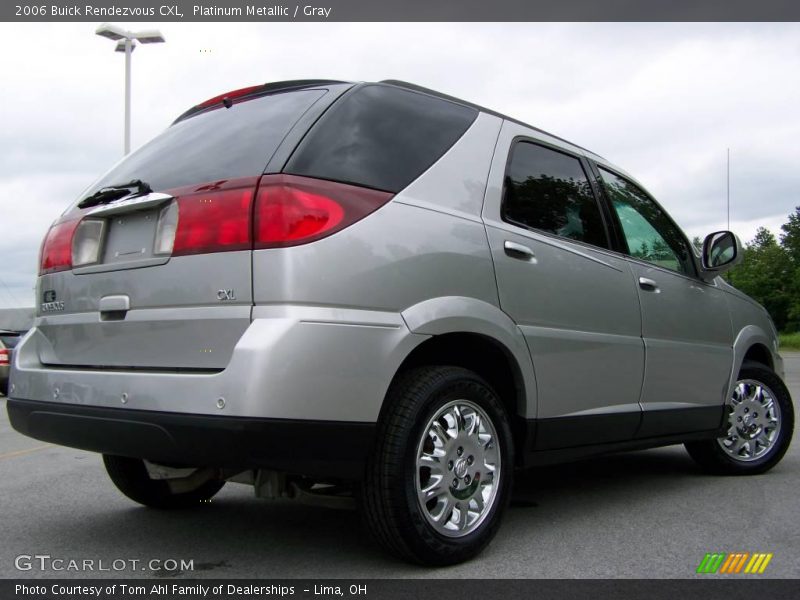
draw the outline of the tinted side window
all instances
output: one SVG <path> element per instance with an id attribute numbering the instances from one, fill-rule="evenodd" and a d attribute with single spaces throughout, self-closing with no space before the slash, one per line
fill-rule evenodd
<path id="1" fill-rule="evenodd" d="M 89 195 L 104 186 L 118 184 L 137 179 L 148 182 L 155 191 L 206 182 L 260 175 L 281 141 L 294 124 L 326 90 L 303 90 L 274 94 L 234 104 L 230 109 L 221 108 L 197 115 L 174 124 L 154 139 L 127 157 L 99 180 L 83 196 Z"/>
<path id="2" fill-rule="evenodd" d="M 660 208 L 645 193 L 632 183 L 600 167 L 600 172 L 604 187 L 609 194 L 613 208 L 619 219 L 628 248 L 629 254 L 634 257 L 674 271 L 686 274 L 693 274 L 690 255 L 685 239 L 677 228 Z"/>
<path id="3" fill-rule="evenodd" d="M 477 117 L 477 110 L 427 95 L 383 85 L 367 85 L 345 96 L 331 108 L 311 130 L 283 170 L 288 173 L 350 183 L 392 192 L 397 192 L 403 189 L 436 161 L 458 140 Z"/>
<path id="4" fill-rule="evenodd" d="M 605 230 L 599 208 L 579 159 L 551 149 L 528 142 L 519 142 L 514 146 L 505 181 L 502 214 L 504 220 L 531 228 L 542 230 L 563 237 L 603 247 L 608 246 Z"/>

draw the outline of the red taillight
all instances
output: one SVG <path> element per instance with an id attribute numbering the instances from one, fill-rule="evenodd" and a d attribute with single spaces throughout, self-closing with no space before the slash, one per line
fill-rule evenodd
<path id="1" fill-rule="evenodd" d="M 47 234 L 42 245 L 40 261 L 40 275 L 72 269 L 72 241 L 75 230 L 80 222 L 80 220 L 72 220 L 53 224 Z"/>
<path id="2" fill-rule="evenodd" d="M 393 195 L 389 193 L 345 184 L 290 175 L 270 175 L 262 177 L 256 201 L 254 230 L 255 248 L 270 248 L 292 246 L 306 243 L 326 237 L 358 221 L 386 203 Z"/>
<path id="3" fill-rule="evenodd" d="M 308 238 L 313 237 L 337 227 L 343 221 L 344 209 L 333 200 L 320 194 L 279 184 L 270 186 L 259 194 L 257 237 L 258 241 L 265 244 L 298 242 Z"/>
<path id="4" fill-rule="evenodd" d="M 173 190 L 177 207 L 177 226 L 174 204 L 165 206 L 159 213 L 153 245 L 153 254 L 179 256 L 218 252 L 294 246 L 314 241 L 331 235 L 358 221 L 389 201 L 391 193 L 345 184 L 291 175 L 268 175 L 260 178 L 244 178 Z M 75 219 L 54 224 L 46 236 L 41 249 L 40 275 L 73 268 L 73 239 L 81 220 Z M 95 245 L 87 249 L 85 244 L 76 244 L 76 266 L 87 265 L 99 260 L 99 250 L 106 227 L 95 227 Z M 254 192 L 258 184 L 258 192 L 254 208 Z M 93 223 L 100 220 L 96 218 L 83 223 Z"/>
<path id="5" fill-rule="evenodd" d="M 250 249 L 252 245 L 250 231 L 250 216 L 255 182 L 251 180 L 242 187 L 230 189 L 183 195 L 178 199 L 178 221 L 172 251 L 172 256 Z"/>
<path id="6" fill-rule="evenodd" d="M 4 366 L 9 365 L 9 350 L 7 349 L 0 349 L 0 366 Z"/>

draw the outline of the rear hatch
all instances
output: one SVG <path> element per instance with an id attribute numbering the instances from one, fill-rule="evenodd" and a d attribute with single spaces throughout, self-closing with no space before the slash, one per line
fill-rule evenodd
<path id="1" fill-rule="evenodd" d="M 254 201 L 262 175 L 273 157 L 290 152 L 310 124 L 349 85 L 324 82 L 304 84 L 261 86 L 217 97 L 188 111 L 163 133 L 115 166 L 95 184 L 51 227 L 42 246 L 40 276 L 37 285 L 39 328 L 43 336 L 38 355 L 43 364 L 82 367 L 166 369 L 224 369 L 235 345 L 249 324 L 253 300 L 251 270 Z"/>

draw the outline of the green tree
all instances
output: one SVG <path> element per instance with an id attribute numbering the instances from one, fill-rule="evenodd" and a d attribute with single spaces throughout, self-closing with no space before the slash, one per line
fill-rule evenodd
<path id="1" fill-rule="evenodd" d="M 778 244 L 776 238 L 768 229 L 760 227 L 752 241 L 746 245 L 742 264 L 730 272 L 729 279 L 730 283 L 750 296 L 764 306 L 770 314 L 779 330 L 784 330 L 794 325 L 790 313 L 796 297 L 794 280 L 798 271 L 790 258 L 790 254 L 783 246 Z"/>
<path id="2" fill-rule="evenodd" d="M 800 206 L 797 206 L 794 213 L 789 215 L 788 222 L 780 226 L 783 232 L 781 235 L 781 245 L 788 253 L 795 266 L 800 266 Z"/>
<path id="3" fill-rule="evenodd" d="M 675 260 L 675 254 L 663 240 L 658 239 L 654 239 L 651 259 L 655 261 L 662 261 Z"/>
<path id="4" fill-rule="evenodd" d="M 649 247 L 646 241 L 643 240 L 639 248 L 632 253 L 634 256 L 643 260 L 651 260 L 651 256 Z"/>
<path id="5" fill-rule="evenodd" d="M 787 223 L 782 225 L 781 244 L 787 254 L 793 269 L 788 287 L 791 293 L 791 298 L 787 316 L 787 331 L 800 331 L 800 206 L 795 208 L 795 212 L 789 215 Z"/>

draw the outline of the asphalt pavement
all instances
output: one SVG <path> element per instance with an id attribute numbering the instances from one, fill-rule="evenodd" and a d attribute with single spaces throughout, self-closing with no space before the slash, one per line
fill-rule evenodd
<path id="1" fill-rule="evenodd" d="M 256 499 L 250 487 L 230 483 L 207 505 L 183 512 L 160 512 L 136 506 L 120 494 L 107 479 L 99 455 L 45 444 L 19 435 L 9 427 L 3 398 L 0 403 L 0 577 L 133 577 L 194 578 L 213 577 L 318 578 L 691 578 L 706 552 L 766 552 L 774 555 L 763 577 L 800 578 L 800 440 L 796 440 L 781 463 L 769 473 L 752 477 L 723 477 L 703 475 L 680 446 L 601 457 L 572 464 L 537 469 L 517 474 L 512 505 L 496 538 L 483 554 L 465 565 L 436 569 L 407 565 L 382 553 L 361 527 L 357 512 Z M 787 381 L 796 403 L 800 395 L 800 354 L 785 354 Z M 179 568 L 180 561 L 193 561 L 193 570 Z M 85 560 L 92 561 L 93 570 L 78 570 Z M 167 562 L 148 564 L 153 559 Z"/>

